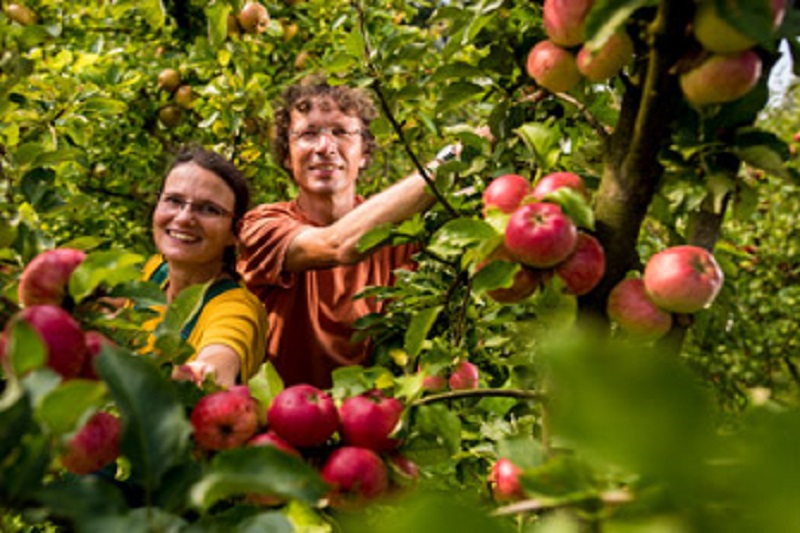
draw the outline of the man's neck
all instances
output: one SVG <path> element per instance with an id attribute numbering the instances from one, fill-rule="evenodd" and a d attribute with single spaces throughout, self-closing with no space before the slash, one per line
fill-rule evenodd
<path id="1" fill-rule="evenodd" d="M 334 195 L 313 195 L 301 192 L 298 196 L 297 202 L 300 209 L 304 214 L 308 218 L 313 222 L 322 226 L 330 225 L 338 220 L 353 209 L 356 204 L 356 198 L 354 190 Z"/>

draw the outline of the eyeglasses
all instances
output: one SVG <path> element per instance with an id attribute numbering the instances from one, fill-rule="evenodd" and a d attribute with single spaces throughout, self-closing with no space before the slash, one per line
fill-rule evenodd
<path id="1" fill-rule="evenodd" d="M 192 214 L 204 219 L 215 219 L 235 216 L 232 212 L 212 202 L 203 201 L 197 202 L 187 199 L 179 195 L 171 194 L 158 194 L 158 200 L 157 209 L 163 213 L 168 214 L 176 214 L 180 212 L 188 206 Z"/>
<path id="2" fill-rule="evenodd" d="M 322 128 L 310 128 L 303 130 L 294 130 L 290 131 L 290 135 L 300 143 L 310 146 L 316 145 L 321 138 L 323 134 L 329 134 L 337 143 L 342 144 L 347 143 L 352 141 L 356 135 L 360 135 L 363 131 L 359 129 L 348 130 L 342 127 L 324 127 Z"/>

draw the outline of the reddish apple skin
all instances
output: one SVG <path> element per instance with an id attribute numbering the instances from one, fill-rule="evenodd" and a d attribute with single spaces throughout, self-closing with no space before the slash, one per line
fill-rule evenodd
<path id="1" fill-rule="evenodd" d="M 525 495 L 524 491 L 520 483 L 519 478 L 521 471 L 513 462 L 506 458 L 501 458 L 493 464 L 489 477 L 489 481 L 496 500 L 501 501 L 515 500 L 522 499 Z"/>
<path id="2" fill-rule="evenodd" d="M 215 451 L 231 449 L 242 446 L 251 439 L 258 429 L 257 405 L 254 399 L 238 390 L 231 389 L 210 393 L 199 400 L 192 411 L 190 419 L 193 429 L 194 438 L 200 448 Z"/>
<path id="3" fill-rule="evenodd" d="M 536 268 L 547 268 L 552 267 L 563 261 L 574 251 L 577 241 L 577 228 L 572 220 L 556 204 L 541 202 L 537 202 L 523 205 L 512 214 L 507 225 L 504 238 L 505 247 L 516 260 L 526 265 Z"/>
<path id="4" fill-rule="evenodd" d="M 511 286 L 492 289 L 486 292 L 488 296 L 499 303 L 505 304 L 518 302 L 533 294 L 543 280 L 543 276 L 541 272 L 520 264 L 520 267 L 514 276 L 513 281 Z M 503 245 L 501 245 L 487 256 L 485 260 L 478 265 L 476 272 L 480 270 L 493 261 L 504 261 L 510 263 L 518 263 L 506 249 Z"/>
<path id="5" fill-rule="evenodd" d="M 331 507 L 350 508 L 355 508 L 385 493 L 389 484 L 388 472 L 386 466 L 376 452 L 365 448 L 350 446 L 343 446 L 333 451 L 326 461 L 321 470 L 322 477 L 332 488 L 329 494 L 329 499 Z"/>
<path id="6" fill-rule="evenodd" d="M 301 453 L 295 448 L 271 430 L 268 431 L 257 434 L 247 442 L 247 446 L 270 446 L 295 457 L 302 458 Z M 247 495 L 247 501 L 256 504 L 266 506 L 275 506 L 285 503 L 285 499 L 279 496 L 272 494 L 264 494 L 252 493 Z"/>
<path id="7" fill-rule="evenodd" d="M 585 20 L 595 0 L 545 0 L 543 8 L 543 23 L 545 31 L 550 39 L 559 46 L 570 47 L 583 43 L 585 39 Z"/>
<path id="8" fill-rule="evenodd" d="M 672 328 L 672 315 L 656 306 L 647 295 L 644 288 L 644 281 L 640 278 L 629 278 L 621 281 L 610 292 L 607 303 L 607 316 L 619 325 L 621 329 L 633 337 L 643 340 L 655 340 L 666 334 Z"/>
<path id="9" fill-rule="evenodd" d="M 85 258 L 86 254 L 82 251 L 70 248 L 58 248 L 45 251 L 39 254 L 31 260 L 22 272 L 18 288 L 18 298 L 21 304 L 25 307 L 44 304 L 61 305 L 66 294 L 68 282 L 71 274 Z"/>
<path id="10" fill-rule="evenodd" d="M 483 214 L 486 215 L 491 207 L 498 208 L 501 212 L 509 214 L 518 208 L 522 201 L 531 191 L 531 184 L 527 179 L 519 175 L 513 174 L 507 174 L 494 178 L 484 191 L 482 196 L 483 206 Z"/>
<path id="11" fill-rule="evenodd" d="M 46 304 L 27 307 L 15 314 L 8 322 L 4 335 L 9 337 L 12 324 L 19 320 L 24 320 L 38 333 L 45 346 L 47 354 L 46 366 L 52 369 L 66 379 L 71 379 L 77 377 L 83 368 L 87 353 L 87 349 L 83 332 L 79 324 L 69 313 L 59 306 Z"/>
<path id="12" fill-rule="evenodd" d="M 615 33 L 608 39 L 600 49 L 593 52 L 585 45 L 581 48 L 576 57 L 577 69 L 590 81 L 597 83 L 605 81 L 618 74 L 634 57 L 634 47 L 633 42 L 627 33 L 623 30 Z"/>
<path id="13" fill-rule="evenodd" d="M 582 178 L 576 174 L 564 171 L 562 172 L 554 172 L 546 175 L 536 182 L 530 195 L 534 198 L 541 201 L 549 194 L 563 187 L 568 187 L 578 192 L 589 201 L 590 196 L 589 191 Z"/>
<path id="14" fill-rule="evenodd" d="M 289 387 L 280 392 L 274 399 L 268 410 L 267 419 L 270 426 L 278 435 L 294 446 L 302 448 L 319 446 L 329 439 L 338 428 L 339 424 L 339 415 L 332 398 L 322 390 L 307 384 L 297 384 Z"/>
<path id="15" fill-rule="evenodd" d="M 121 427 L 119 419 L 110 413 L 102 412 L 96 412 L 78 431 L 68 442 L 65 451 L 61 457 L 61 463 L 69 471 L 78 475 L 83 475 L 91 473 L 116 460 L 120 452 L 119 444 Z"/>
<path id="16" fill-rule="evenodd" d="M 595 288 L 602 278 L 605 272 L 605 254 L 602 246 L 596 238 L 583 232 L 579 232 L 575 249 L 567 259 L 556 267 L 556 273 L 566 284 L 568 293 L 578 296 L 585 295 Z"/>
<path id="17" fill-rule="evenodd" d="M 345 399 L 339 409 L 340 424 L 339 429 L 344 443 L 353 446 L 367 448 L 380 453 L 388 452 L 395 449 L 401 444 L 401 440 L 389 437 L 400 421 L 403 410 L 403 404 L 395 398 L 386 397 L 380 391 L 374 390 L 367 393 Z"/>
<path id="18" fill-rule="evenodd" d="M 99 354 L 104 346 L 115 346 L 116 344 L 101 332 L 93 330 L 85 331 L 84 337 L 87 350 L 87 354 L 82 368 L 78 376 L 87 379 L 98 380 L 99 378 L 94 368 L 94 360 Z"/>
<path id="19" fill-rule="evenodd" d="M 679 79 L 680 86 L 687 101 L 695 106 L 701 107 L 706 105 L 721 104 L 734 101 L 742 97 L 755 87 L 761 76 L 762 68 L 762 62 L 757 53 L 751 50 L 729 55 L 714 54 L 709 57 L 698 66 L 682 74 Z"/>
<path id="20" fill-rule="evenodd" d="M 694 313 L 710 305 L 716 297 L 724 282 L 724 276 L 713 255 L 703 248 L 691 245 L 682 245 L 668 248 L 653 255 L 645 266 L 643 281 L 647 294 L 656 305 L 665 310 L 677 313 Z"/>
<path id="21" fill-rule="evenodd" d="M 560 47 L 549 40 L 543 40 L 533 46 L 526 59 L 526 70 L 530 77 L 540 86 L 554 93 L 571 91 L 581 80 L 582 76 L 577 67 L 575 56 L 569 51 Z"/>
<path id="22" fill-rule="evenodd" d="M 468 361 L 462 361 L 454 369 L 448 380 L 448 385 L 451 390 L 471 390 L 479 388 L 479 381 L 480 373 L 477 366 Z"/>

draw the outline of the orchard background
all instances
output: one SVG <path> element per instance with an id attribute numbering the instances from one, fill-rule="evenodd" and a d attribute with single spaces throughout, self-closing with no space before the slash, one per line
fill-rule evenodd
<path id="1" fill-rule="evenodd" d="M 41 342 L 23 328 L 14 331 L 10 355 L 23 377 L 6 374 L 0 408 L 0 523 L 4 530 L 210 530 L 259 527 L 267 530 L 482 531 L 798 531 L 800 339 L 796 325 L 800 284 L 800 237 L 793 221 L 800 205 L 796 159 L 798 97 L 793 85 L 770 100 L 768 81 L 781 42 L 794 55 L 800 16 L 790 2 L 780 28 L 773 32 L 767 4 L 747 1 L 744 16 L 713 0 L 731 23 L 753 38 L 764 67 L 757 86 L 730 104 L 693 107 L 683 96 L 677 80 L 703 53 L 689 28 L 697 5 L 693 0 L 596 0 L 586 22 L 586 39 L 598 45 L 623 26 L 633 40 L 635 54 L 622 73 L 598 84 L 582 80 L 566 92 L 550 93 L 525 71 L 529 50 L 546 38 L 539 1 L 427 2 L 284 0 L 264 4 L 271 17 L 264 33 L 245 33 L 227 23 L 244 5 L 236 0 L 94 0 L 83 2 L 26 0 L 27 14 L 5 1 L 0 22 L 0 323 L 18 312 L 17 285 L 24 266 L 45 249 L 68 246 L 88 251 L 88 259 L 71 281 L 69 309 L 86 329 L 101 329 L 120 345 L 102 354 L 98 381 L 62 380 L 42 365 Z M 259 448 L 208 456 L 193 453 L 187 414 L 201 392 L 167 379 L 167 361 L 129 355 L 142 317 L 134 309 L 115 316 L 102 311 L 100 296 L 127 296 L 147 305 L 160 297 L 135 279 L 143 259 L 153 252 L 149 220 L 155 194 L 171 154 L 183 143 L 199 143 L 231 155 L 251 180 L 257 203 L 286 199 L 295 193 L 290 178 L 270 156 L 271 103 L 286 86 L 314 72 L 372 90 L 383 113 L 374 128 L 381 148 L 359 187 L 366 196 L 420 167 L 446 143 L 459 139 L 465 147 L 462 160 L 445 163 L 433 178 L 440 203 L 427 215 L 370 234 L 364 244 L 412 239 L 423 243 L 419 272 L 405 274 L 396 287 L 370 289 L 368 294 L 393 301 L 386 315 L 365 318 L 359 326 L 380 345 L 375 367 L 342 369 L 330 393 L 339 401 L 375 387 L 404 402 L 401 451 L 420 467 L 415 487 L 352 512 L 320 504 L 324 489 L 314 469 Z M 495 176 L 516 172 L 534 181 L 557 169 L 578 173 L 593 191 L 590 205 L 572 202 L 573 212 L 605 247 L 607 267 L 601 284 L 582 298 L 566 295 L 554 281 L 523 301 L 501 306 L 485 292 L 510 283 L 513 271 L 477 276 L 476 267 L 499 234 L 481 214 L 481 193 Z M 605 301 L 612 287 L 661 249 L 686 242 L 713 250 L 726 281 L 713 306 L 693 315 L 678 315 L 668 336 L 649 344 L 629 342 L 605 321 Z M 111 475 L 66 475 L 56 459 L 64 440 L 100 407 L 119 411 L 123 422 L 122 455 Z M 478 390 L 431 393 L 422 387 L 423 375 L 447 373 L 464 359 L 481 369 Z M 498 458 L 509 458 L 521 468 L 524 497 L 502 502 L 486 480 Z M 177 359 L 183 353 L 175 334 L 194 302 L 180 301 L 160 336 Z M 265 406 L 283 387 L 267 365 L 250 389 Z M 284 505 L 259 507 L 241 497 L 256 489 L 280 495 Z M 159 74 L 175 68 L 185 89 L 173 93 L 159 86 Z M 494 144 L 471 132 L 479 125 L 490 125 Z"/>

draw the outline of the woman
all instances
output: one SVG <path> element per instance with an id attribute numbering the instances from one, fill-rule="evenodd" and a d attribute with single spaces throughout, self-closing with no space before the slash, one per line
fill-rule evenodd
<path id="1" fill-rule="evenodd" d="M 183 289 L 196 284 L 208 284 L 201 308 L 183 329 L 182 336 L 196 351 L 186 364 L 174 368 L 173 378 L 193 381 L 199 385 L 210 375 L 219 386 L 230 387 L 240 378 L 243 383 L 255 373 L 264 358 L 267 321 L 265 309 L 259 300 L 239 283 L 235 268 L 239 221 L 249 207 L 249 191 L 244 177 L 233 163 L 216 153 L 201 149 L 194 149 L 178 155 L 163 183 L 153 215 L 153 237 L 159 253 L 148 261 L 143 272 L 144 279 L 158 282 L 166 293 L 167 302 L 172 302 Z M 146 323 L 145 328 L 152 331 L 161 318 Z"/>

